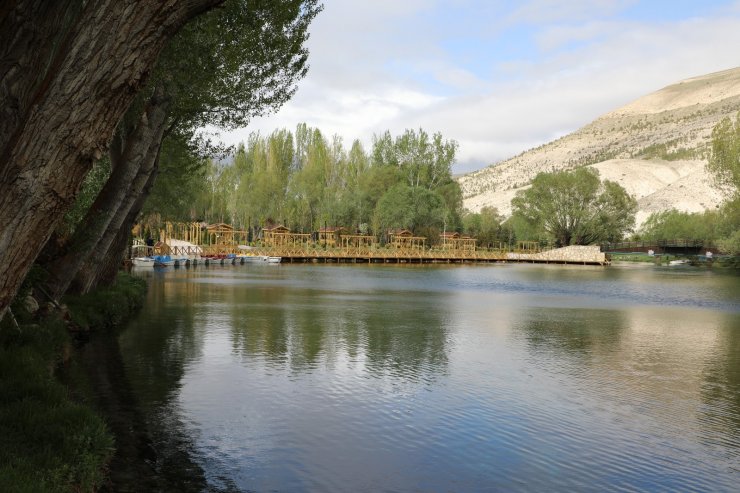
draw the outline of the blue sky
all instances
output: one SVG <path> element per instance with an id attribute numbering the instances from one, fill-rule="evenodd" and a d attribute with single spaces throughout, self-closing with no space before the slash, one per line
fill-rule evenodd
<path id="1" fill-rule="evenodd" d="M 357 138 L 369 149 L 374 134 L 389 130 L 396 135 L 408 127 L 436 131 L 461 143 L 454 172 L 461 173 L 480 168 L 562 136 L 639 97 L 686 78 L 740 66 L 736 48 L 740 45 L 740 1 L 536 0 L 519 1 L 441 0 L 324 0 L 325 8 L 311 27 L 309 75 L 300 82 L 297 95 L 275 114 L 254 120 L 249 127 L 220 134 L 229 145 L 245 140 L 251 131 L 266 134 L 278 128 L 294 129 L 301 121 L 320 129 L 326 136 L 340 135 L 348 146 Z"/>

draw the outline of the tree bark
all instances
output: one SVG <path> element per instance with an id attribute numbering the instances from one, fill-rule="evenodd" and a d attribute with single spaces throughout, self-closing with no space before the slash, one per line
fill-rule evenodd
<path id="1" fill-rule="evenodd" d="M 101 258 L 96 268 L 93 272 L 92 279 L 88 280 L 89 289 L 94 289 L 101 286 L 109 286 L 114 282 L 129 245 L 130 233 L 140 212 L 149 194 L 158 173 L 158 166 L 156 166 L 151 175 L 142 193 L 131 208 L 122 225 L 108 249 Z"/>
<path id="2" fill-rule="evenodd" d="M 30 0 L 14 0 L 0 4 L 0 51 L 3 71 L 0 77 L 0 105 L 3 123 L 0 129 L 0 314 L 4 313 L 41 248 L 72 201 L 93 161 L 106 150 L 116 125 L 141 87 L 164 45 L 186 21 L 224 0 L 103 0 L 95 2 Z M 43 71 L 34 71 L 33 67 L 45 67 Z"/>
<path id="3" fill-rule="evenodd" d="M 47 263 L 44 267 L 48 274 L 47 291 L 57 302 L 67 290 L 85 261 L 94 257 L 96 248 L 104 250 L 112 239 L 108 229 L 118 229 L 123 219 L 118 212 L 121 207 L 130 207 L 125 204 L 128 196 L 142 190 L 154 164 L 152 156 L 160 146 L 166 123 L 168 103 L 157 90 L 145 107 L 137 124 L 128 135 L 123 135 L 115 140 L 122 143 L 111 148 L 111 159 L 113 172 L 68 244 L 63 255 Z"/>
<path id="4" fill-rule="evenodd" d="M 79 265 L 74 282 L 74 291 L 80 293 L 86 293 L 92 288 L 95 282 L 97 270 L 117 237 L 120 230 L 126 228 L 126 219 L 137 204 L 141 202 L 140 209 L 152 184 L 158 168 L 158 160 L 166 125 L 166 107 L 159 107 L 157 113 L 160 113 L 153 125 L 145 127 L 146 131 L 139 134 L 139 140 L 131 144 L 145 151 L 141 154 L 128 156 L 138 161 L 136 174 L 117 205 L 110 221 L 94 246 Z M 128 163 L 122 162 L 119 166 L 123 168 L 132 168 Z M 137 210 L 133 220 L 139 214 Z M 130 228 L 124 232 L 127 236 Z"/>

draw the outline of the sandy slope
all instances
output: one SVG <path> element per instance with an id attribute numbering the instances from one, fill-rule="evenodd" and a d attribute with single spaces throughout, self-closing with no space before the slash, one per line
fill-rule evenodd
<path id="1" fill-rule="evenodd" d="M 712 128 L 724 117 L 734 117 L 740 110 L 740 67 L 683 81 L 646 96 L 603 116 L 572 134 L 494 165 L 459 178 L 466 208 L 476 211 L 485 206 L 495 206 L 505 215 L 510 214 L 510 201 L 518 189 L 525 187 L 537 173 L 594 165 L 604 178 L 617 181 L 638 199 L 639 209 L 637 220 L 639 225 L 652 212 L 674 208 L 693 212 L 715 207 L 721 202 L 721 195 L 710 185 L 704 166 L 709 152 Z"/>

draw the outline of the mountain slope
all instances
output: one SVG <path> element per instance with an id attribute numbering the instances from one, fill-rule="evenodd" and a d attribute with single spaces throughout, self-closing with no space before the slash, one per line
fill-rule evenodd
<path id="1" fill-rule="evenodd" d="M 740 110 L 740 67 L 730 70 L 688 79 L 655 92 L 601 117 L 577 131 L 552 142 L 486 168 L 458 178 L 463 192 L 464 206 L 475 212 L 486 206 L 493 206 L 506 216 L 511 212 L 510 200 L 519 189 L 525 188 L 537 173 L 572 169 L 583 166 L 592 166 L 598 169 L 602 177 L 618 182 L 637 198 L 639 207 L 637 221 L 639 225 L 653 212 L 674 208 L 691 212 L 696 212 L 715 207 L 721 202 L 721 196 L 711 185 L 704 167 L 711 147 L 711 131 L 723 117 L 734 117 Z"/>

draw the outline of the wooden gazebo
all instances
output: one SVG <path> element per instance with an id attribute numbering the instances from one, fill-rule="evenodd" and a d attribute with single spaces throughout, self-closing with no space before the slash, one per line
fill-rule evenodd
<path id="1" fill-rule="evenodd" d="M 475 251 L 476 249 L 477 239 L 469 236 L 461 236 L 458 240 L 458 250 L 471 251 Z"/>
<path id="2" fill-rule="evenodd" d="M 389 231 L 389 242 L 392 247 L 403 249 L 421 249 L 425 247 L 426 237 L 414 236 L 411 231 L 404 229 L 397 229 Z"/>
<path id="3" fill-rule="evenodd" d="M 444 232 L 440 234 L 441 247 L 444 249 L 457 249 L 460 237 L 459 233 L 453 231 L 451 232 Z"/>
<path id="4" fill-rule="evenodd" d="M 318 232 L 318 241 L 320 244 L 332 247 L 339 245 L 341 236 L 348 230 L 342 227 L 333 227 L 321 227 Z"/>
<path id="5" fill-rule="evenodd" d="M 208 244 L 213 245 L 230 245 L 235 244 L 234 237 L 234 228 L 230 225 L 223 223 L 216 223 L 214 224 L 210 224 L 206 226 L 206 230 L 208 239 Z"/>
<path id="6" fill-rule="evenodd" d="M 266 246 L 289 246 L 293 247 L 307 244 L 310 240 L 311 234 L 295 233 L 291 232 L 290 229 L 283 225 L 278 225 L 271 228 L 267 228 L 263 230 L 263 241 Z"/>
<path id="7" fill-rule="evenodd" d="M 343 234 L 340 236 L 341 244 L 342 248 L 348 249 L 353 248 L 367 248 L 372 247 L 376 244 L 376 240 L 375 236 L 367 235 L 347 235 Z"/>

